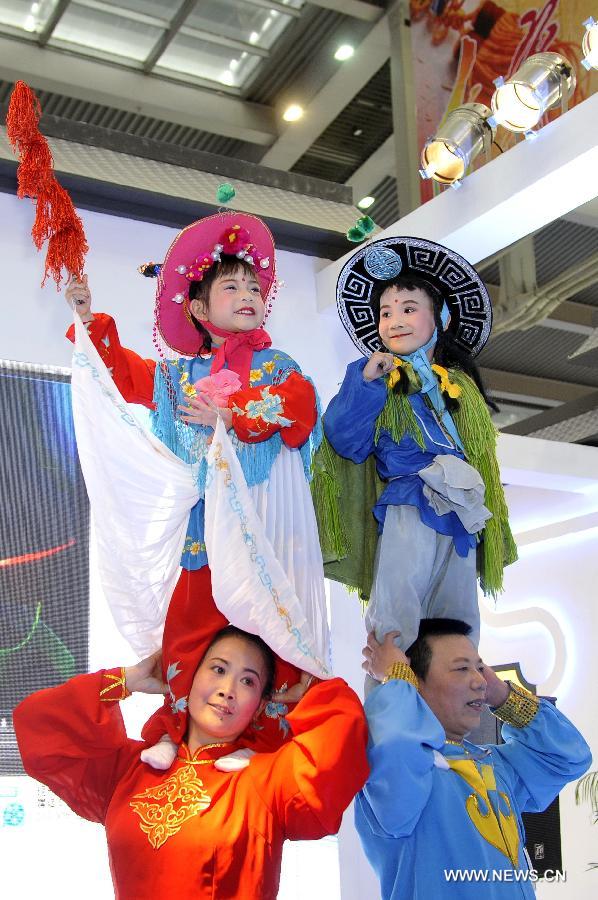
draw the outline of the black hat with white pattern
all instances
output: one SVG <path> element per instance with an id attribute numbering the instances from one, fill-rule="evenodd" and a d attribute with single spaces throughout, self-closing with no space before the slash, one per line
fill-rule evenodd
<path id="1" fill-rule="evenodd" d="M 398 277 L 423 279 L 435 287 L 445 300 L 451 316 L 448 329 L 458 344 L 473 357 L 479 353 L 489 338 L 492 324 L 492 306 L 486 286 L 474 268 L 459 254 L 435 242 L 412 237 L 392 237 L 371 242 L 361 247 L 342 268 L 337 284 L 337 305 L 341 320 L 350 337 L 361 353 L 367 356 L 377 350 L 384 350 L 371 305 L 372 290 L 375 284 L 386 281 L 390 283 Z"/>

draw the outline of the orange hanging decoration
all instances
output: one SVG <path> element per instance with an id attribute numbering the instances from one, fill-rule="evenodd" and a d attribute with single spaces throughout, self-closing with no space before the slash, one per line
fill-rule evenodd
<path id="1" fill-rule="evenodd" d="M 38 98 L 25 82 L 17 81 L 12 93 L 6 120 L 7 135 L 13 148 L 20 158 L 17 174 L 18 187 L 17 194 L 20 198 L 28 196 L 36 200 L 36 215 L 32 230 L 32 236 L 35 246 L 40 250 L 44 242 L 48 241 L 42 287 L 50 274 L 59 288 L 64 268 L 68 277 L 73 274 L 82 279 L 85 257 L 88 248 L 82 223 L 76 212 L 69 194 L 59 183 L 54 175 L 52 155 L 46 139 L 39 130 L 41 108 Z"/>

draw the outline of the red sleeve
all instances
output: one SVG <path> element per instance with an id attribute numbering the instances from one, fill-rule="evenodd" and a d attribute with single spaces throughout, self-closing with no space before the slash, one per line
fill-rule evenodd
<path id="1" fill-rule="evenodd" d="M 232 413 L 232 426 L 239 438 L 245 442 L 259 442 L 267 439 L 279 431 L 284 442 L 291 448 L 300 447 L 308 438 L 315 425 L 317 417 L 316 395 L 313 385 L 297 371 L 292 371 L 288 377 L 282 384 L 251 387 L 240 391 L 231 396 L 229 403 Z"/>
<path id="2" fill-rule="evenodd" d="M 286 837 L 293 840 L 316 839 L 338 831 L 344 811 L 364 784 L 369 774 L 366 753 L 368 731 L 362 704 L 355 693 L 342 679 L 334 678 L 313 686 L 287 717 L 294 738 L 275 754 L 272 768 L 268 771 L 269 795 L 274 794 L 274 805 L 277 816 L 284 824 Z"/>
<path id="3" fill-rule="evenodd" d="M 116 385 L 126 402 L 141 404 L 152 409 L 153 405 L 154 376 L 156 365 L 155 361 L 143 358 L 134 352 L 121 345 L 115 322 L 111 316 L 101 313 L 96 313 L 93 320 L 85 324 L 91 340 L 111 374 Z M 68 339 L 74 342 L 74 324 L 65 332 Z"/>
<path id="4" fill-rule="evenodd" d="M 92 674 L 77 676 L 60 686 L 35 692 L 14 709 L 14 726 L 24 767 L 28 774 L 45 784 L 81 816 L 95 822 L 104 822 L 108 804 L 115 787 L 123 772 L 138 751 L 139 743 L 128 740 L 118 701 L 125 695 L 120 669 L 111 669 Z"/>

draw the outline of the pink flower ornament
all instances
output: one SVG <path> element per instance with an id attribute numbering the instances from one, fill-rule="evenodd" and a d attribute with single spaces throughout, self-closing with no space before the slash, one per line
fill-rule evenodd
<path id="1" fill-rule="evenodd" d="M 195 382 L 194 386 L 197 392 L 204 397 L 209 398 L 215 406 L 222 407 L 227 405 L 227 398 L 241 389 L 241 381 L 236 372 L 227 369 L 223 369 L 213 375 L 204 377 Z"/>

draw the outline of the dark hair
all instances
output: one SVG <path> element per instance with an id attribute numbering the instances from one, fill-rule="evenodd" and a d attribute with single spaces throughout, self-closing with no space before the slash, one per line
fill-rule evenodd
<path id="1" fill-rule="evenodd" d="M 469 636 L 472 630 L 471 626 L 461 620 L 448 618 L 430 618 L 420 620 L 418 636 L 411 646 L 407 649 L 406 654 L 410 661 L 411 668 L 419 679 L 426 680 L 432 656 L 432 649 L 429 638 L 440 636 L 455 635 Z"/>
<path id="2" fill-rule="evenodd" d="M 265 683 L 262 692 L 262 697 L 269 697 L 272 693 L 274 688 L 275 668 L 275 655 L 269 646 L 258 635 L 247 632 L 232 625 L 228 625 L 219 630 L 213 637 L 201 660 L 200 665 L 203 661 L 211 649 L 222 639 L 230 637 L 237 638 L 255 646 L 261 653 L 265 669 Z"/>
<path id="3" fill-rule="evenodd" d="M 437 330 L 437 339 L 434 351 L 434 362 L 448 368 L 458 368 L 472 378 L 485 401 L 491 408 L 498 410 L 496 404 L 488 398 L 478 369 L 470 354 L 459 345 L 449 330 L 445 330 L 441 318 L 441 313 L 444 299 L 440 291 L 431 283 L 419 277 L 399 277 L 391 280 L 376 282 L 372 290 L 371 303 L 376 325 L 379 328 L 380 318 L 380 309 L 382 294 L 389 288 L 395 287 L 400 291 L 404 290 L 411 291 L 421 289 L 429 298 L 432 304 L 434 319 Z M 406 393 L 409 385 L 406 375 L 399 370 L 400 377 L 392 389 L 397 393 Z M 443 392 L 443 398 L 449 413 L 459 408 L 459 401 L 448 396 L 447 392 Z"/>
<path id="4" fill-rule="evenodd" d="M 245 275 L 257 278 L 255 268 L 244 260 L 234 256 L 223 254 L 221 260 L 215 263 L 206 273 L 201 281 L 191 281 L 189 288 L 189 302 L 198 298 L 208 310 L 209 297 L 211 286 L 217 278 L 233 274 L 240 268 Z M 197 319 L 189 309 L 191 321 L 200 334 L 202 340 L 197 353 L 210 352 L 212 345 L 212 337 L 201 321 Z"/>

